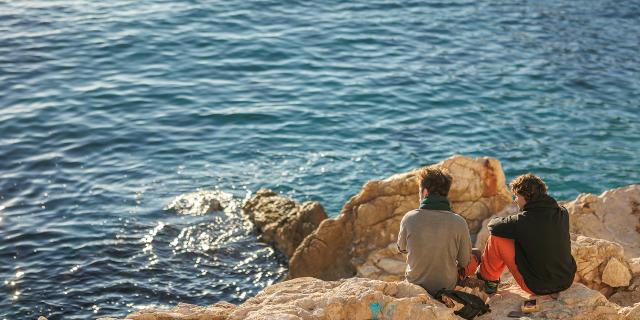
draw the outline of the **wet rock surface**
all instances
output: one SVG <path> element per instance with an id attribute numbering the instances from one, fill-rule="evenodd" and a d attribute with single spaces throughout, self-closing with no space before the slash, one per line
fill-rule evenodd
<path id="1" fill-rule="evenodd" d="M 249 217 L 258 231 L 262 240 L 273 245 L 282 252 L 289 258 L 304 238 L 315 230 L 323 220 L 327 219 L 327 215 L 321 204 L 317 202 L 306 202 L 301 204 L 287 198 L 283 197 L 268 189 L 260 189 L 257 194 L 246 202 L 242 208 L 242 212 Z"/>
<path id="2" fill-rule="evenodd" d="M 195 192 L 181 195 L 173 199 L 164 209 L 167 210 L 172 210 L 179 214 L 186 215 L 204 215 L 214 211 L 219 211 L 224 209 L 232 199 L 232 195 L 216 190 L 199 190 Z"/>

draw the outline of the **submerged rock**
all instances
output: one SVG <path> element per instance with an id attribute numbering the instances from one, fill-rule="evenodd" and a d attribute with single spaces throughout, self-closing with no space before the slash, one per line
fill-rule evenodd
<path id="1" fill-rule="evenodd" d="M 199 190 L 192 193 L 179 195 L 170 202 L 164 209 L 167 210 L 174 210 L 176 213 L 184 215 L 204 215 L 214 211 L 219 211 L 224 209 L 231 200 L 233 198 L 231 194 L 226 193 L 216 190 Z"/>
<path id="2" fill-rule="evenodd" d="M 289 261 L 290 270 L 288 278 L 311 276 L 327 280 L 332 280 L 349 277 L 356 275 L 358 267 L 366 263 L 370 255 L 396 241 L 400 221 L 406 212 L 418 206 L 418 186 L 414 170 L 407 173 L 395 175 L 381 181 L 370 181 L 364 185 L 362 191 L 348 201 L 337 218 L 325 220 L 317 229 L 302 242 Z M 491 158 L 472 158 L 461 156 L 455 156 L 433 166 L 447 168 L 454 179 L 449 196 L 454 211 L 466 218 L 471 230 L 477 230 L 484 219 L 501 210 L 512 201 L 506 187 L 504 174 L 498 160 Z M 385 261 L 388 267 L 396 268 L 397 264 L 392 261 Z"/>
<path id="3" fill-rule="evenodd" d="M 318 202 L 307 202 L 300 204 L 287 198 L 283 197 L 268 189 L 260 189 L 255 196 L 247 201 L 242 208 L 242 212 L 249 217 L 260 234 L 260 238 L 266 242 L 272 244 L 289 258 L 304 238 L 315 230 L 323 220 L 327 219 L 327 215 L 322 205 Z"/>

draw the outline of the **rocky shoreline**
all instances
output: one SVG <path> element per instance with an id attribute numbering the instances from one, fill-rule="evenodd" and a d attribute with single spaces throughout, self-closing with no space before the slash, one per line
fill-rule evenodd
<path id="1" fill-rule="evenodd" d="M 267 190 L 261 190 L 245 204 L 242 211 L 254 224 L 262 239 L 282 251 L 289 260 L 289 273 L 285 281 L 270 286 L 238 306 L 223 301 L 207 307 L 181 304 L 170 310 L 147 309 L 128 315 L 125 319 L 139 320 L 168 319 L 451 319 L 460 319 L 453 312 L 427 294 L 422 288 L 403 281 L 405 264 L 404 257 L 394 249 L 400 221 L 404 214 L 415 207 L 418 201 L 417 185 L 413 171 L 395 175 L 384 180 L 367 182 L 360 192 L 349 200 L 336 218 L 329 218 L 318 202 L 297 203 Z M 564 202 L 570 214 L 572 238 L 572 253 L 579 266 L 574 285 L 555 299 L 541 297 L 542 310 L 529 318 L 574 319 L 640 319 L 640 184 L 606 191 L 600 195 L 581 194 L 575 200 Z M 496 159 L 455 156 L 433 165 L 449 169 L 454 181 L 449 195 L 453 209 L 467 220 L 477 247 L 482 247 L 487 237 L 486 224 L 491 217 L 515 213 L 500 162 Z M 508 312 L 514 310 L 529 296 L 517 287 L 507 272 L 498 293 L 487 300 L 493 311 L 478 319 L 507 319 Z M 100 320 L 117 320 L 111 317 Z"/>

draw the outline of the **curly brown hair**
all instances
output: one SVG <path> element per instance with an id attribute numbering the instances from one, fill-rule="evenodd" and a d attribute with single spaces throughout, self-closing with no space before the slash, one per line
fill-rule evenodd
<path id="1" fill-rule="evenodd" d="M 417 176 L 417 180 L 420 187 L 420 193 L 426 187 L 430 194 L 438 194 L 447 197 L 452 183 L 452 178 L 445 169 L 441 169 L 429 167 L 424 167 L 418 170 Z"/>
<path id="2" fill-rule="evenodd" d="M 511 189 L 514 194 L 516 193 L 522 195 L 527 202 L 534 200 L 543 195 L 547 194 L 547 186 L 542 179 L 531 173 L 528 173 L 517 177 L 511 181 L 510 186 Z"/>

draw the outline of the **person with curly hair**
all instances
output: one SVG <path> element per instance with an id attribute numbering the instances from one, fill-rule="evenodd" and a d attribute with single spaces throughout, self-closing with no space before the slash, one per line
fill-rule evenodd
<path id="1" fill-rule="evenodd" d="M 556 293 L 567 289 L 572 285 L 576 270 L 576 263 L 571 254 L 571 246 L 569 230 L 569 216 L 567 210 L 558 204 L 556 200 L 547 193 L 547 185 L 537 176 L 529 173 L 516 178 L 509 184 L 520 212 L 510 216 L 493 218 L 488 225 L 490 234 L 476 272 L 476 277 L 484 282 L 484 291 L 490 294 L 496 293 L 500 277 L 505 267 L 510 271 L 516 281 L 523 290 L 531 294 L 543 295 Z"/>

